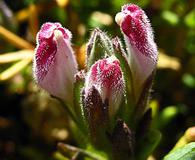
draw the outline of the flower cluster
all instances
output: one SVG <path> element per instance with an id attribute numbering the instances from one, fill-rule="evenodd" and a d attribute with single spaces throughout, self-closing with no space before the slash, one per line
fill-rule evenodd
<path id="1" fill-rule="evenodd" d="M 110 140 L 113 145 L 119 143 L 115 140 L 123 137 L 123 141 L 131 141 L 130 136 L 122 136 L 125 131 L 124 125 L 120 122 L 120 129 L 114 129 L 115 123 L 117 128 L 116 119 L 119 118 L 126 121 L 127 124 L 133 128 L 133 124 L 139 115 L 143 116 L 146 111 L 147 99 L 152 80 L 156 66 L 158 56 L 157 47 L 155 43 L 151 26 L 145 12 L 140 8 L 133 4 L 122 6 L 121 12 L 117 13 L 115 19 L 121 30 L 124 36 L 126 50 L 117 36 L 111 40 L 104 32 L 97 28 L 93 31 L 87 45 L 86 62 L 86 69 L 82 71 L 82 75 L 78 75 L 79 70 L 71 43 L 71 34 L 69 30 L 63 27 L 58 23 L 44 23 L 37 35 L 37 46 L 35 52 L 34 63 L 33 67 L 35 80 L 39 86 L 55 97 L 62 100 L 70 110 L 74 120 L 77 121 L 78 125 L 83 125 L 87 124 L 93 143 L 103 143 L 98 140 L 98 135 L 105 138 L 108 131 L 110 133 Z M 87 123 L 80 123 L 76 120 L 78 116 Z M 78 77 L 82 78 L 81 87 L 77 87 L 79 82 Z M 75 97 L 79 94 L 80 98 Z M 108 130 L 109 127 L 113 132 Z M 78 102 L 75 103 L 75 98 Z"/>

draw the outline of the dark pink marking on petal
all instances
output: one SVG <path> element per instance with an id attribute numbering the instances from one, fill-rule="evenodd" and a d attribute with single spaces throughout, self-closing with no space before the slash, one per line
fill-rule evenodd
<path id="1" fill-rule="evenodd" d="M 141 53 L 146 56 L 151 58 L 152 60 L 157 61 L 157 50 L 155 42 L 154 44 L 152 29 L 148 19 L 143 10 L 137 6 L 133 4 L 129 4 L 131 5 L 127 5 L 122 8 L 122 11 L 125 15 L 121 25 L 121 28 L 124 33 L 129 39 L 130 42 L 132 46 L 137 48 L 140 52 Z"/>
<path id="2" fill-rule="evenodd" d="M 37 80 L 39 81 L 43 80 L 43 79 L 49 70 L 50 65 L 54 62 L 56 51 L 57 53 L 57 45 L 55 41 L 53 39 L 53 35 L 51 38 L 43 41 L 39 44 L 37 49 L 36 52 L 36 58 L 35 56 L 36 64 L 36 68 L 35 72 L 36 70 Z"/>
<path id="3" fill-rule="evenodd" d="M 126 4 L 128 5 L 124 5 L 122 8 L 122 11 L 127 13 L 128 11 L 132 13 L 141 12 L 143 11 L 136 5 L 134 4 Z"/>
<path id="4" fill-rule="evenodd" d="M 91 74 L 91 79 L 93 82 L 93 83 L 98 85 L 102 87 L 107 89 L 107 93 L 110 94 L 118 85 L 119 84 L 123 82 L 122 79 L 122 72 L 120 68 L 120 62 L 118 60 L 108 61 L 108 59 L 98 60 L 92 67 Z M 107 96 L 109 96 L 108 94 Z"/>
<path id="5" fill-rule="evenodd" d="M 66 39 L 70 40 L 71 36 L 71 35 L 70 31 L 62 27 L 60 23 L 46 23 L 44 24 L 43 24 L 37 36 L 37 43 L 38 43 L 36 51 L 35 60 L 36 65 L 35 69 L 36 79 L 39 81 L 43 80 L 43 79 L 49 70 L 50 65 L 54 62 L 55 58 L 55 55 L 57 51 L 57 43 L 54 37 L 54 31 L 57 30 L 61 31 L 63 35 L 63 38 Z"/>
<path id="6" fill-rule="evenodd" d="M 43 24 L 38 34 L 38 42 L 40 43 L 44 40 L 49 38 L 53 35 L 53 31 L 58 28 L 62 26 L 61 25 L 60 23 L 48 23 L 50 22 Z"/>

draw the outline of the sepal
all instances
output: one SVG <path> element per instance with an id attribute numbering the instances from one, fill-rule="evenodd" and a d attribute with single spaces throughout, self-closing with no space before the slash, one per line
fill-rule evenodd
<path id="1" fill-rule="evenodd" d="M 98 28 L 95 28 L 91 34 L 90 38 L 87 45 L 87 61 L 86 63 L 88 71 L 89 69 L 96 61 L 100 59 L 105 58 L 112 55 L 113 53 L 113 47 L 110 39 L 105 32 L 102 31 Z"/>

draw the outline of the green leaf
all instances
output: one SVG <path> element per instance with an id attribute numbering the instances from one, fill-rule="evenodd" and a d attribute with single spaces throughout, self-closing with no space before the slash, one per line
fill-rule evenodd
<path id="1" fill-rule="evenodd" d="M 131 116 L 133 113 L 133 106 L 136 106 L 133 103 L 135 100 L 133 93 L 132 84 L 132 76 L 131 72 L 130 67 L 127 61 L 126 54 L 118 37 L 116 37 L 111 41 L 113 42 L 113 46 L 115 51 L 114 53 L 117 58 L 120 62 L 120 66 L 122 70 L 124 78 L 125 86 L 125 100 L 124 114 L 123 113 L 122 118 L 125 122 L 129 122 L 130 117 L 133 117 Z M 131 125 L 130 126 L 131 128 Z"/>
<path id="2" fill-rule="evenodd" d="M 84 80 L 80 79 L 77 79 L 75 83 L 74 82 L 73 97 L 74 109 L 77 116 L 81 116 L 82 114 L 81 98 L 81 91 L 84 85 Z"/>
<path id="3" fill-rule="evenodd" d="M 87 148 L 87 150 L 74 146 L 67 144 L 62 143 L 58 143 L 57 146 L 59 152 L 64 156 L 70 155 L 68 156 L 72 157 L 70 159 L 76 159 L 73 157 L 76 153 L 77 153 L 84 156 L 86 160 L 87 159 L 89 158 L 89 160 L 107 160 L 106 156 L 107 155 L 102 152 L 99 152 L 96 150 L 95 149 L 91 151 Z M 73 156 L 71 156 L 72 154 Z"/>
<path id="4" fill-rule="evenodd" d="M 96 150 L 98 149 L 94 148 L 95 147 L 90 144 L 89 143 L 86 149 L 86 151 L 91 153 L 98 158 L 96 159 L 99 160 L 106 160 L 110 159 L 108 158 L 108 154 L 105 152 L 101 150 Z M 86 158 L 86 160 L 90 160 L 92 159 Z"/>
<path id="5" fill-rule="evenodd" d="M 192 143 L 187 144 L 183 147 L 179 148 L 175 150 L 174 150 L 164 157 L 164 160 L 194 160 L 195 158 L 195 142 L 190 142 Z"/>
<path id="6" fill-rule="evenodd" d="M 157 130 L 152 129 L 148 131 L 144 137 L 139 140 L 140 139 L 137 139 L 138 143 L 136 149 L 136 158 L 134 159 L 139 160 L 146 160 L 149 155 L 151 154 L 158 144 L 161 138 L 161 133 Z M 138 136 L 137 138 L 139 138 Z"/>
<path id="7" fill-rule="evenodd" d="M 133 112 L 133 122 L 136 126 L 137 121 L 138 123 L 139 121 L 142 117 L 146 111 L 147 110 L 147 106 L 150 93 L 150 89 L 152 85 L 153 79 L 155 73 L 155 69 L 148 77 L 145 81 L 143 85 L 143 87 L 140 95 L 135 107 L 135 110 Z"/>
<path id="8" fill-rule="evenodd" d="M 86 128 L 87 128 L 84 120 L 82 108 L 81 98 L 81 94 L 84 84 L 84 73 L 85 72 L 81 71 L 76 75 L 76 82 L 74 84 L 73 94 L 73 98 L 74 110 L 78 121 L 80 126 L 81 127 L 83 132 L 85 133 L 87 132 Z"/>

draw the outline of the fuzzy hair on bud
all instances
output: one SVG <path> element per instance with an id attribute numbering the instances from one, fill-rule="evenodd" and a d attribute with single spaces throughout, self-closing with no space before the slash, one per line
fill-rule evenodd
<path id="1" fill-rule="evenodd" d="M 86 79 L 85 86 L 85 92 L 87 95 L 89 88 L 93 85 L 96 87 L 100 94 L 102 99 L 103 103 L 107 100 L 108 100 L 109 111 L 109 115 L 114 115 L 116 111 L 117 111 L 122 99 L 124 92 L 124 80 L 122 72 L 120 67 L 120 63 L 118 59 L 115 58 L 117 57 L 112 56 L 111 57 L 102 59 L 97 61 L 96 63 L 92 65 Z"/>
<path id="2" fill-rule="evenodd" d="M 146 80 L 152 73 L 155 70 L 158 58 L 158 53 L 156 43 L 154 42 L 154 38 L 152 28 L 148 19 L 148 18 L 145 13 L 141 8 L 134 4 L 123 5 L 121 12 L 117 13 L 115 19 L 115 20 L 120 27 L 122 32 L 124 35 L 125 41 L 128 51 L 128 59 L 130 67 L 132 72 L 135 94 L 138 98 L 142 89 L 143 85 Z"/>
<path id="3" fill-rule="evenodd" d="M 35 54 L 33 64 L 33 72 L 35 80 L 39 86 L 48 92 L 52 95 L 66 101 L 68 103 L 73 103 L 71 102 L 73 91 L 74 76 L 77 72 L 77 64 L 70 41 L 72 36 L 70 31 L 62 27 L 60 23 L 44 23 L 41 28 L 37 35 L 37 46 L 35 50 Z"/>

